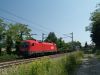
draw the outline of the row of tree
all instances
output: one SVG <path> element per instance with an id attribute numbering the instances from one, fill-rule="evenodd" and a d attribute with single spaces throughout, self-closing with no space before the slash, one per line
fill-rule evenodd
<path id="1" fill-rule="evenodd" d="M 44 40 L 47 42 L 52 42 L 56 43 L 58 49 L 61 50 L 74 50 L 72 49 L 76 50 L 80 49 L 82 47 L 80 42 L 79 41 L 75 41 L 66 43 L 65 42 L 62 38 L 57 38 L 54 32 L 50 32 L 48 35 L 48 37 Z"/>
<path id="2" fill-rule="evenodd" d="M 13 46 L 16 50 L 14 52 L 15 54 L 19 54 L 19 47 L 20 43 L 22 40 L 33 39 L 31 36 L 30 31 L 31 33 L 31 29 L 27 27 L 29 26 L 24 24 L 19 23 L 11 24 L 13 23 L 8 23 L 4 22 L 1 18 L 0 21 L 0 55 L 2 51 L 1 49 L 2 47 L 6 48 L 6 50 L 7 54 L 11 54 L 12 52 L 12 48 Z M 73 41 L 73 44 L 72 42 L 66 43 L 65 42 L 62 38 L 57 38 L 57 37 L 54 32 L 50 32 L 48 35 L 47 39 L 46 37 L 44 41 L 47 42 L 52 42 L 56 43 L 58 49 L 61 50 L 72 50 L 74 46 L 74 49 L 80 49 L 81 47 L 81 43 L 78 41 Z"/>

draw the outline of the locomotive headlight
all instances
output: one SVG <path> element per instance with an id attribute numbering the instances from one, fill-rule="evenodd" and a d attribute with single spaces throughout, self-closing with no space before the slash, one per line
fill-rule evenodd
<path id="1" fill-rule="evenodd" d="M 51 45 L 51 49 L 54 49 L 53 45 L 52 47 Z"/>

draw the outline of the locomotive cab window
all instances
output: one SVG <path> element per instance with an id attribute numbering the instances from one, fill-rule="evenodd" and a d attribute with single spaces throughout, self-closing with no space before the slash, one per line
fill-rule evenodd
<path id="1" fill-rule="evenodd" d="M 21 47 L 26 48 L 30 45 L 29 44 L 28 42 L 22 42 L 21 45 Z"/>
<path id="2" fill-rule="evenodd" d="M 32 43 L 32 46 L 34 46 L 34 43 Z"/>

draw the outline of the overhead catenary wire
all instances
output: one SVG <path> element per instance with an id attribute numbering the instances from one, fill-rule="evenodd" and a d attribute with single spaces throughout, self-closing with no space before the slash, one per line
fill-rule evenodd
<path id="1" fill-rule="evenodd" d="M 0 16 L 1 19 L 13 22 L 18 23 L 17 21 L 10 19 L 6 18 L 2 16 Z"/>
<path id="2" fill-rule="evenodd" d="M 1 16 L 0 17 L 1 18 L 4 20 L 11 21 L 11 22 L 20 23 L 20 22 L 13 20 L 12 19 Z M 34 30 L 38 31 L 42 31 L 42 32 L 43 35 L 44 33 L 43 32 L 45 32 L 45 31 L 34 27 L 34 29 Z M 27 25 L 31 28 L 33 28 L 32 26 Z M 55 33 L 56 35 L 58 34 L 56 33 Z M 22 22 L 21 24 L 23 24 Z M 65 37 L 64 36 L 64 38 L 65 38 Z"/>
<path id="3" fill-rule="evenodd" d="M 1 8 L 0 7 L 0 11 L 2 11 L 3 12 L 11 15 L 22 20 L 33 24 L 37 26 L 38 26 L 39 29 L 43 29 L 43 32 L 45 30 L 46 31 L 50 30 L 54 31 L 55 30 L 45 27 L 44 26 L 34 22 L 24 18 L 17 15 L 13 13 L 8 11 L 9 10 L 5 10 Z"/>
<path id="4" fill-rule="evenodd" d="M 0 16 L 0 18 L 2 18 L 3 20 L 12 21 L 10 22 L 20 23 L 16 21 L 11 19 L 6 18 L 2 16 Z M 38 29 L 40 31 L 40 29 L 34 28 L 37 32 Z M 42 30 L 41 30 L 42 32 L 46 32 Z M 37 34 L 36 33 L 36 35 L 37 35 Z M 31 36 L 32 36 L 32 35 L 31 34 Z M 38 34 L 38 36 L 39 36 L 39 35 Z"/>
<path id="5" fill-rule="evenodd" d="M 1 18 L 4 20 L 10 21 L 16 23 L 21 23 L 19 22 L 14 20 L 1 16 L 0 17 Z M 38 31 L 46 32 L 44 31 L 46 30 L 39 29 L 35 27 L 34 28 L 37 32 Z M 27 25 L 31 28 L 33 28 L 33 27 L 29 25 Z M 23 23 L 22 22 L 22 24 L 23 24 Z"/>
<path id="6" fill-rule="evenodd" d="M 10 15 L 11 16 L 15 17 L 16 18 L 20 19 L 28 23 L 27 25 L 33 30 L 39 31 L 40 32 L 41 30 L 41 33 L 45 33 L 48 34 L 49 32 L 55 32 L 55 33 L 57 36 L 59 33 L 60 32 L 56 32 L 54 31 L 56 30 L 54 30 L 50 28 L 45 27 L 42 25 L 41 25 L 29 20 L 19 16 L 11 12 L 10 12 L 7 10 L 0 8 L 0 11 Z M 5 18 L 3 16 L 3 19 L 5 19 L 9 21 L 15 22 L 17 21 L 15 21 L 11 19 Z M 16 22 L 18 23 L 20 23 L 20 22 Z M 30 25 L 31 24 L 33 25 Z M 34 27 L 34 25 L 35 25 L 35 26 Z"/>

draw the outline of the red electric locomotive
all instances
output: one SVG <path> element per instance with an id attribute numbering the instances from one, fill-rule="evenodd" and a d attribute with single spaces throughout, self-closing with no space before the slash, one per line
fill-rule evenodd
<path id="1" fill-rule="evenodd" d="M 20 54 L 24 56 L 29 56 L 33 54 L 42 53 L 53 52 L 57 52 L 57 49 L 56 44 L 52 43 L 44 42 L 40 42 L 36 40 L 25 40 L 21 42 L 20 49 Z"/>

